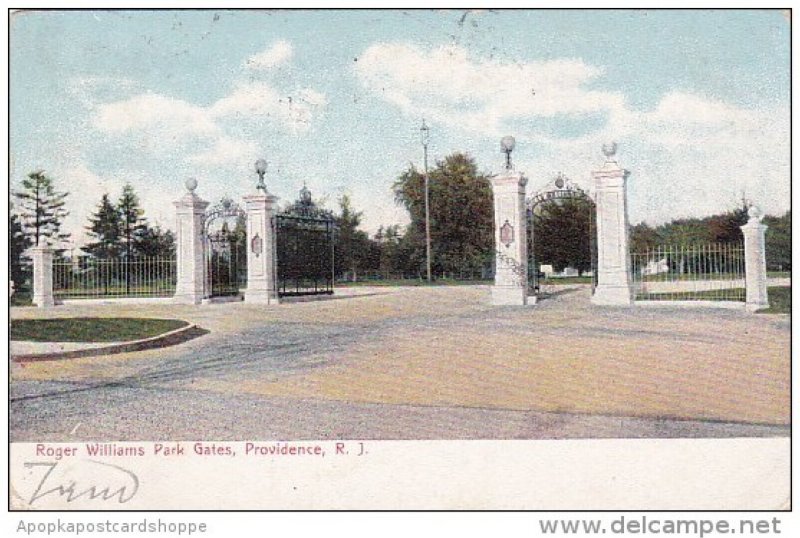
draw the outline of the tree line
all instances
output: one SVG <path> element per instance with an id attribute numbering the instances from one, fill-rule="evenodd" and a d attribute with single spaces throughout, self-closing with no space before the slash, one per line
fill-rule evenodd
<path id="1" fill-rule="evenodd" d="M 750 204 L 743 198 L 739 206 L 726 212 L 700 218 L 681 218 L 656 226 L 650 226 L 643 222 L 631 227 L 631 251 L 637 253 L 645 253 L 663 245 L 700 245 L 712 243 L 741 243 L 743 239 L 740 227 L 747 223 Z M 777 271 L 791 271 L 791 209 L 780 216 L 765 216 L 762 222 L 768 226 L 766 234 L 766 261 L 768 270 Z"/>
<path id="2" fill-rule="evenodd" d="M 69 214 L 65 207 L 69 192 L 57 190 L 54 179 L 39 169 L 28 174 L 21 183 L 21 189 L 12 192 L 14 201 L 9 214 L 10 279 L 18 286 L 22 286 L 29 277 L 29 262 L 25 253 L 29 247 L 47 244 L 52 245 L 56 250 L 56 257 L 62 259 L 66 257 L 65 245 L 70 239 L 70 234 L 62 231 L 63 221 Z M 80 248 L 81 254 L 100 259 L 122 258 L 129 260 L 144 257 L 173 257 L 175 252 L 175 241 L 173 232 L 150 224 L 145 217 L 138 195 L 130 184 L 126 183 L 117 202 L 112 202 L 108 194 L 103 194 L 95 211 L 89 216 L 86 230 L 91 241 Z"/>
<path id="3" fill-rule="evenodd" d="M 473 157 L 457 152 L 437 161 L 429 174 L 429 199 L 433 274 L 440 276 L 468 275 L 473 278 L 490 277 L 493 271 L 494 253 L 493 205 L 489 173 L 479 171 Z M 425 272 L 425 255 L 424 174 L 412 164 L 397 177 L 393 185 L 394 201 L 408 211 L 410 222 L 405 228 L 395 224 L 383 226 L 371 237 L 359 228 L 362 213 L 353 209 L 347 199 L 337 215 L 337 225 L 340 235 L 337 241 L 337 277 L 354 281 L 365 275 L 402 276 L 422 279 Z M 550 263 L 557 272 L 569 266 L 581 272 L 591 269 L 596 230 L 593 202 L 588 199 L 569 198 L 558 200 L 548 200 L 538 205 L 533 214 L 533 246 L 537 264 Z M 742 200 L 741 204 L 727 211 L 701 218 L 680 218 L 653 227 L 643 222 L 630 227 L 631 252 L 642 253 L 659 246 L 742 242 L 741 226 L 748 221 L 749 202 Z M 768 227 L 766 237 L 768 270 L 791 271 L 791 210 L 779 216 L 766 216 L 763 221 Z"/>
<path id="4" fill-rule="evenodd" d="M 428 173 L 433 274 L 439 276 L 490 278 L 493 270 L 494 252 L 493 205 L 489 173 L 480 171 L 474 159 L 467 154 L 456 152 L 436 162 Z M 423 278 L 426 260 L 424 194 L 425 174 L 412 164 L 399 173 L 392 187 L 395 202 L 409 211 L 410 223 L 405 226 L 394 224 L 381 226 L 372 236 L 362 229 L 363 212 L 355 208 L 349 196 L 342 196 L 335 211 L 326 212 L 335 220 L 335 274 L 339 280 L 359 280 L 369 276 Z M 175 241 L 172 231 L 148 224 L 138 197 L 130 184 L 126 184 L 119 199 L 114 203 L 107 194 L 102 195 L 86 226 L 91 241 L 80 248 L 84 254 L 97 258 L 133 258 L 143 256 L 174 257 Z M 537 262 L 552 264 L 557 271 L 569 266 L 582 271 L 590 270 L 595 229 L 593 204 L 589 199 L 547 200 L 539 205 L 534 215 L 534 249 Z M 51 243 L 62 243 L 70 237 L 61 230 L 68 193 L 57 190 L 52 179 L 40 170 L 29 174 L 22 182 L 22 189 L 13 193 L 16 203 L 9 215 L 11 278 L 20 285 L 24 279 L 23 254 L 26 249 L 45 240 Z M 748 204 L 743 199 L 740 205 L 725 212 L 701 218 L 681 218 L 656 226 L 640 223 L 630 227 L 631 252 L 645 252 L 658 246 L 740 242 L 742 237 L 739 227 L 746 223 Z M 770 270 L 791 270 L 791 210 L 780 216 L 766 216 L 767 265 Z M 244 223 L 238 223 L 233 233 L 244 234 Z"/>

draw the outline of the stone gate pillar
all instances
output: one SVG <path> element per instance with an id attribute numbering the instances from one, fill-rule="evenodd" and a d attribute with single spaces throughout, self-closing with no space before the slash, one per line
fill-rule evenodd
<path id="1" fill-rule="evenodd" d="M 277 197 L 263 189 L 255 194 L 244 197 L 247 215 L 247 286 L 244 296 L 246 303 L 276 304 L 279 302 L 276 281 L 276 239 L 273 224 L 274 208 Z"/>
<path id="2" fill-rule="evenodd" d="M 748 223 L 741 227 L 744 238 L 746 305 L 746 309 L 751 312 L 769 307 L 767 288 L 767 276 L 765 252 L 765 232 L 768 227 L 761 222 L 763 216 L 758 208 L 752 206 L 748 212 L 749 218 Z"/>
<path id="3" fill-rule="evenodd" d="M 494 203 L 495 257 L 495 281 L 491 291 L 493 305 L 524 305 L 528 304 L 527 275 L 528 270 L 527 239 L 527 224 L 525 202 L 525 187 L 528 180 L 520 173 L 509 170 L 491 179 Z"/>
<path id="4" fill-rule="evenodd" d="M 633 292 L 631 280 L 631 261 L 629 247 L 626 183 L 629 172 L 620 167 L 615 158 L 617 144 L 603 145 L 603 152 L 606 157 L 606 162 L 600 170 L 592 172 L 595 190 L 597 233 L 597 286 L 592 299 L 593 303 L 603 305 L 631 305 L 633 301 Z"/>
<path id="5" fill-rule="evenodd" d="M 54 250 L 48 246 L 36 246 L 31 249 L 33 266 L 33 292 L 32 303 L 39 307 L 51 307 L 55 305 L 53 286 L 53 266 Z"/>
<path id="6" fill-rule="evenodd" d="M 187 193 L 174 203 L 176 209 L 177 283 L 173 300 L 178 303 L 191 304 L 200 304 L 204 296 L 205 274 L 205 243 L 203 239 L 203 228 L 205 211 L 209 203 L 196 196 L 195 191 L 198 182 L 192 178 L 185 182 Z"/>

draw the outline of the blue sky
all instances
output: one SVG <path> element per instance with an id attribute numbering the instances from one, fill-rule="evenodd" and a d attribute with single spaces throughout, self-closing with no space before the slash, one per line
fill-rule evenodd
<path id="1" fill-rule="evenodd" d="M 256 179 L 252 163 L 261 156 L 268 161 L 267 186 L 285 202 L 291 201 L 304 183 L 331 208 L 345 192 L 364 213 L 365 229 L 407 220 L 404 210 L 394 204 L 390 186 L 402 169 L 423 159 L 418 130 L 423 116 L 431 127 L 430 154 L 433 160 L 454 151 L 467 151 L 487 173 L 501 171 L 500 136 L 516 136 L 515 164 L 530 177 L 529 193 L 546 185 L 559 170 L 587 188 L 591 170 L 601 164 L 600 144 L 617 140 L 620 163 L 630 170 L 630 221 L 655 223 L 732 208 L 743 194 L 771 214 L 789 209 L 789 71 L 790 23 L 778 10 L 696 11 L 592 10 L 472 11 L 455 10 L 317 11 L 200 11 L 132 11 L 34 12 L 14 15 L 11 27 L 11 187 L 32 169 L 46 169 L 71 196 L 68 226 L 80 244 L 86 220 L 104 191 L 116 198 L 126 180 L 140 193 L 149 220 L 172 227 L 172 200 L 179 198 L 186 177 L 197 177 L 199 195 L 212 202 L 227 194 L 237 199 L 252 191 Z"/>

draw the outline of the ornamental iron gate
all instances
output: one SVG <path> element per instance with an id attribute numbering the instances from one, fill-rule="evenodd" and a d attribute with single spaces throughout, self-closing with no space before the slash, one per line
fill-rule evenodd
<path id="1" fill-rule="evenodd" d="M 526 200 L 528 255 L 528 278 L 529 294 L 541 295 L 545 276 L 541 269 L 540 264 L 546 260 L 537 260 L 536 249 L 536 222 L 541 216 L 536 209 L 546 203 L 565 203 L 562 201 L 579 201 L 586 202 L 590 206 L 588 222 L 583 230 L 579 230 L 579 233 L 586 233 L 588 238 L 588 245 L 590 256 L 590 269 L 592 276 L 591 286 L 593 294 L 597 284 L 597 248 L 595 203 L 587 192 L 571 182 L 567 177 L 559 172 L 554 183 L 556 188 L 539 191 Z M 571 225 L 576 223 L 564 223 Z"/>
<path id="2" fill-rule="evenodd" d="M 334 278 L 334 231 L 335 223 L 331 213 L 320 209 L 315 205 L 307 188 L 303 187 L 300 193 L 300 199 L 284 212 L 277 214 L 274 218 L 276 237 L 277 263 L 277 291 L 279 297 L 324 294 L 333 294 Z"/>
<path id="3" fill-rule="evenodd" d="M 240 295 L 242 289 L 246 288 L 247 277 L 246 240 L 246 214 L 231 198 L 224 198 L 206 214 L 203 228 L 206 245 L 205 282 L 205 298 Z"/>

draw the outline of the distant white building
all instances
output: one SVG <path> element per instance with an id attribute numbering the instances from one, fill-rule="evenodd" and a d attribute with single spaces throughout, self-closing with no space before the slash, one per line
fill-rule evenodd
<path id="1" fill-rule="evenodd" d="M 664 273 L 669 272 L 669 266 L 666 258 L 659 260 L 652 260 L 648 262 L 646 266 L 642 268 L 642 275 L 652 275 Z"/>

